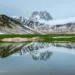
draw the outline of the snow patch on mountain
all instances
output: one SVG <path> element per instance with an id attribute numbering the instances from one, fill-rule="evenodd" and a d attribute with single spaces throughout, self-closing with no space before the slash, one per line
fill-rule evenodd
<path id="1" fill-rule="evenodd" d="M 10 17 L 18 19 L 20 17 L 18 16 L 12 16 Z"/>

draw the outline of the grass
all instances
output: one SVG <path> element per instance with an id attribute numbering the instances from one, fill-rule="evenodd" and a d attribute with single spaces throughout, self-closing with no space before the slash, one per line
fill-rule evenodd
<path id="1" fill-rule="evenodd" d="M 43 39 L 43 41 L 46 41 L 47 42 L 48 41 L 48 42 L 51 41 L 52 42 L 52 41 L 72 41 L 72 42 L 75 42 L 75 34 L 2 34 L 0 35 L 0 39 L 3 39 L 3 38 L 15 38 L 15 37 L 21 37 L 21 38 L 33 38 L 33 37 L 39 37 L 40 39 Z M 53 37 L 57 37 L 57 38 L 53 38 Z M 58 38 L 59 37 L 61 36 L 61 38 Z M 68 38 L 70 36 L 70 38 Z M 66 36 L 64 37 L 64 36 Z M 64 38 L 63 37 L 64 37 Z M 66 38 L 65 38 L 66 37 Z"/>

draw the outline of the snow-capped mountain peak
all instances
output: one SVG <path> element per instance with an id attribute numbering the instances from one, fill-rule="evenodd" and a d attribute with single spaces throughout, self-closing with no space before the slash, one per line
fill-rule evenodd
<path id="1" fill-rule="evenodd" d="M 52 20 L 52 16 L 46 11 L 42 11 L 38 12 L 39 11 L 34 11 L 31 15 L 30 19 L 35 20 L 43 20 L 47 21 Z"/>

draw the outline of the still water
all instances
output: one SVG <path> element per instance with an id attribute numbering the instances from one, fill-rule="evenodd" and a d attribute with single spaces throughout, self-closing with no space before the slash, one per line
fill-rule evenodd
<path id="1" fill-rule="evenodd" d="M 22 42 L 20 43 L 0 43 L 0 75 L 75 75 L 75 43 L 49 43 L 43 42 L 45 43 L 39 42 Z"/>

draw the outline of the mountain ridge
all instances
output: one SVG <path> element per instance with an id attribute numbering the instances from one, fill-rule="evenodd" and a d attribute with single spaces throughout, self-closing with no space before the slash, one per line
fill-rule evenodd
<path id="1" fill-rule="evenodd" d="M 22 16 L 18 17 L 20 16 L 15 16 L 9 17 L 5 15 L 0 15 L 0 33 L 1 31 L 0 35 L 2 32 L 8 33 L 21 34 L 37 34 L 35 33 L 44 34 L 51 34 L 66 33 L 75 33 L 75 17 L 67 19 L 61 20 L 53 20 L 53 19 L 48 12 L 44 11 L 39 11 L 41 12 L 35 11 L 31 14 L 31 16 L 30 17 L 26 17 Z M 41 17 L 40 13 L 43 14 L 42 16 L 44 17 Z M 39 15 L 39 18 L 36 16 Z M 46 19 L 47 17 L 48 19 L 49 20 Z M 44 14 L 49 14 L 47 15 Z M 49 17 L 47 16 L 49 15 Z"/>

